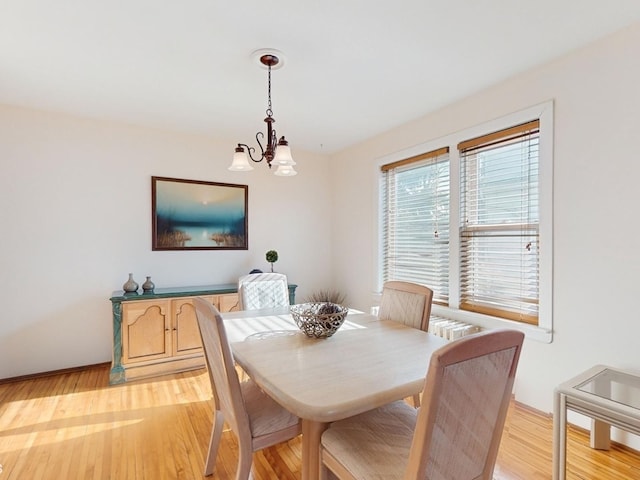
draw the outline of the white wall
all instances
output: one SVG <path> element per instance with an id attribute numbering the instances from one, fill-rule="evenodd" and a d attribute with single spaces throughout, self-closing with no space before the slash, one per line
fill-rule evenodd
<path id="1" fill-rule="evenodd" d="M 299 284 L 298 299 L 316 289 L 329 287 L 331 245 L 329 235 L 317 235 L 318 224 L 325 233 L 330 227 L 330 197 L 329 166 L 326 158 L 294 149 L 299 175 L 293 178 L 274 177 L 263 163 L 250 173 L 227 171 L 237 139 L 218 140 L 7 106 L 0 106 L 0 308 L 0 378 L 110 361 L 112 328 L 110 295 L 124 284 L 130 271 L 140 285 L 148 274 L 158 287 L 232 283 L 253 268 L 269 269 L 264 253 L 275 248 L 281 256 L 274 269 L 288 275 L 290 282 Z M 249 185 L 249 251 L 199 251 L 151 252 L 151 175 Z"/>
<path id="2" fill-rule="evenodd" d="M 334 214 L 334 276 L 353 301 L 353 307 L 365 309 L 372 304 L 372 293 L 376 287 L 376 159 L 551 99 L 555 102 L 554 231 L 554 341 L 550 345 L 526 340 L 517 377 L 516 399 L 548 413 L 552 410 L 553 389 L 556 385 L 595 364 L 605 364 L 640 371 L 638 340 L 640 336 L 637 283 L 640 272 L 640 255 L 637 240 L 640 236 L 638 217 L 640 165 L 637 144 L 640 133 L 640 62 L 636 61 L 640 37 L 640 23 L 615 35 L 533 71 L 528 72 L 441 110 L 371 139 L 332 158 L 335 183 Z"/>

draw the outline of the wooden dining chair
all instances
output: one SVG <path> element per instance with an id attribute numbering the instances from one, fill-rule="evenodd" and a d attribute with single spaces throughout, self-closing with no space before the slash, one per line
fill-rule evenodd
<path id="1" fill-rule="evenodd" d="M 524 337 L 523 333 L 512 330 L 495 330 L 482 332 L 455 340 L 433 353 L 426 378 L 422 407 L 417 410 L 401 401 L 334 423 L 322 434 L 320 479 L 327 480 L 331 472 L 340 479 L 467 480 L 491 480 L 514 382 L 516 370 Z"/>
<path id="2" fill-rule="evenodd" d="M 433 295 L 433 291 L 426 286 L 410 282 L 398 281 L 386 281 L 383 286 L 381 301 L 378 313 L 378 318 L 382 320 L 392 320 L 424 331 L 428 331 Z M 420 406 L 421 402 L 420 394 L 416 394 L 412 396 L 413 404 L 416 408 Z"/>
<path id="3" fill-rule="evenodd" d="M 286 275 L 278 273 L 256 273 L 254 274 L 249 274 L 239 278 L 238 283 L 239 305 L 240 310 L 255 310 L 265 308 L 270 308 L 290 305 L 287 279 Z"/>
<path id="4" fill-rule="evenodd" d="M 253 456 L 253 452 L 291 439 L 301 434 L 301 424 L 299 418 L 287 411 L 268 396 L 250 379 L 240 383 L 223 321 L 216 307 L 202 298 L 194 298 L 194 304 L 212 389 L 214 405 L 214 420 L 205 467 L 204 476 L 212 475 L 215 465 L 217 453 L 225 422 L 237 437 L 238 443 L 238 462 L 235 480 L 245 480 L 250 478 Z"/>

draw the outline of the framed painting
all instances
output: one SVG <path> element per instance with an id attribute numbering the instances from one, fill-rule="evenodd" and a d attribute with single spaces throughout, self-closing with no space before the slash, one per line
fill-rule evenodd
<path id="1" fill-rule="evenodd" d="M 152 250 L 248 250 L 248 185 L 242 185 L 159 177 L 153 176 L 152 181 Z"/>

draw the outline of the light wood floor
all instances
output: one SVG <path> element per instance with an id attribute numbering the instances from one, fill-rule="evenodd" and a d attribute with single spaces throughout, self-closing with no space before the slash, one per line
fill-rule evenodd
<path id="1" fill-rule="evenodd" d="M 116 386 L 108 386 L 108 365 L 73 372 L 14 382 L 0 382 L 0 480 L 177 479 L 201 479 L 212 420 L 209 383 L 205 370 L 199 370 Z M 549 416 L 540 414 L 515 403 L 511 407 L 495 472 L 496 480 L 531 480 L 551 478 L 552 423 Z M 571 427 L 569 435 L 569 479 L 640 479 L 640 453 L 616 446 L 609 452 L 590 450 L 586 433 Z M 254 455 L 255 480 L 291 480 L 300 478 L 300 441 L 295 440 Z M 232 433 L 226 432 L 223 437 L 213 478 L 227 480 L 234 478 L 237 447 Z"/>

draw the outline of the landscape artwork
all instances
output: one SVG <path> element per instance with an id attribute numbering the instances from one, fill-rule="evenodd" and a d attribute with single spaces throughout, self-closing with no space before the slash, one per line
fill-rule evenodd
<path id="1" fill-rule="evenodd" d="M 242 185 L 159 177 L 152 177 L 152 250 L 248 250 L 248 185 Z"/>

